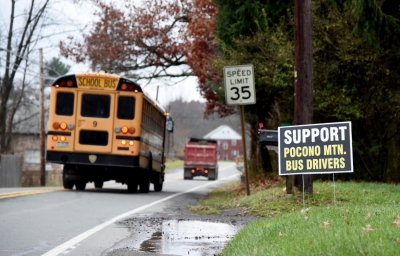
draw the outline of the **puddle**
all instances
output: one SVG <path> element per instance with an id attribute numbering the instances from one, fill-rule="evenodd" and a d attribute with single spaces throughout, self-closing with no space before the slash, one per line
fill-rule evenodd
<path id="1" fill-rule="evenodd" d="M 160 231 L 152 233 L 151 238 L 141 243 L 139 250 L 145 252 L 150 252 L 166 254 L 198 256 L 219 254 L 227 243 L 238 231 L 238 227 L 224 223 L 219 223 L 199 221 L 183 220 L 167 220 L 162 222 Z"/>

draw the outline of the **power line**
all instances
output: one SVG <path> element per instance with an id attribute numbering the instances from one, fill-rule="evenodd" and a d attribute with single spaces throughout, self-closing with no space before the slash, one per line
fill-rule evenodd
<path id="1" fill-rule="evenodd" d="M 5 48 L 0 48 L 0 51 L 5 51 L 10 53 L 23 59 L 24 60 L 29 61 L 31 65 L 32 64 L 40 67 L 40 63 L 39 63 L 36 61 L 29 58 L 29 57 L 18 55 L 13 52 L 9 50 L 3 49 Z M 27 73 L 35 77 L 35 78 L 39 78 L 41 77 L 40 74 L 38 76 L 37 72 L 33 71 L 30 70 L 29 72 L 23 71 L 21 71 L 18 69 L 26 67 L 21 64 L 17 69 L 12 68 L 11 71 L 15 71 L 23 74 Z M 50 66 L 46 65 L 45 65 L 44 69 L 53 71 L 56 73 L 61 76 L 63 74 L 58 73 L 58 71 L 51 68 Z M 44 79 L 54 79 L 57 77 L 43 76 Z M 2 61 L 6 61 L 4 57 L 1 58 Z"/>
<path id="2" fill-rule="evenodd" d="M 19 69 L 13 69 L 15 68 L 10 69 L 10 71 L 15 71 L 20 74 L 22 75 L 26 74 L 31 76 L 35 78 L 39 78 L 41 77 L 39 73 L 38 75 L 38 72 L 28 69 L 23 71 L 24 70 L 20 70 L 20 69 L 24 69 L 24 66 L 21 66 L 17 68 Z M 44 79 L 53 80 L 57 78 L 58 77 L 43 76 Z"/>

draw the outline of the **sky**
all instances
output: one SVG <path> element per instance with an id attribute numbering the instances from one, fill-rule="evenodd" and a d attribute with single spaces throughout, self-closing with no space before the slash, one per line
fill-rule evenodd
<path id="1" fill-rule="evenodd" d="M 51 5 L 48 10 L 50 14 L 49 18 L 54 20 L 57 25 L 45 29 L 42 33 L 48 36 L 42 40 L 34 47 L 32 57 L 33 61 L 29 66 L 29 72 L 39 84 L 38 72 L 39 70 L 38 56 L 39 48 L 43 48 L 43 55 L 44 61 L 49 61 L 54 57 L 59 58 L 62 62 L 71 66 L 70 73 L 77 72 L 85 72 L 90 71 L 89 64 L 77 64 L 70 60 L 59 55 L 59 50 L 58 45 L 60 41 L 65 40 L 69 36 L 78 34 L 86 26 L 90 26 L 93 20 L 93 7 L 90 0 L 83 0 L 78 4 L 73 4 L 73 0 L 50 0 Z M 202 98 L 198 90 L 197 77 L 189 77 L 188 79 L 171 81 L 155 80 L 149 84 L 143 81 L 138 82 L 147 93 L 152 97 L 160 102 L 161 105 L 166 106 L 168 102 L 180 99 L 184 101 L 198 101 L 205 102 L 204 98 Z M 0 48 L 6 48 L 6 38 L 8 29 L 10 12 L 11 0 L 1 0 L 2 4 L 2 8 L 0 8 Z M 30 4 L 31 0 L 17 0 L 16 15 L 21 14 Z M 4 72 L 5 51 L 0 51 L 0 73 Z M 19 29 L 18 24 L 23 24 L 23 22 L 15 22 L 15 29 Z M 142 0 L 133 0 L 139 2 Z"/>

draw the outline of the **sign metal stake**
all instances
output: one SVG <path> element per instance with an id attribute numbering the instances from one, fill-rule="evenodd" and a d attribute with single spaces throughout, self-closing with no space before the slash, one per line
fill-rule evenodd
<path id="1" fill-rule="evenodd" d="M 334 203 L 336 206 L 336 188 L 335 181 L 334 172 L 333 174 L 333 181 L 334 195 Z"/>
<path id="2" fill-rule="evenodd" d="M 304 181 L 304 173 L 302 176 L 302 182 L 303 186 L 302 184 L 303 192 L 302 190 L 303 194 L 303 209 L 305 209 L 305 193 L 304 188 L 305 190 Z"/>
<path id="3" fill-rule="evenodd" d="M 245 132 L 244 113 L 243 105 L 239 105 L 240 114 L 241 124 L 242 141 L 244 161 L 245 179 L 246 184 L 246 188 L 247 196 L 251 195 L 250 194 L 249 183 L 248 171 L 247 164 L 247 156 L 246 147 Z"/>

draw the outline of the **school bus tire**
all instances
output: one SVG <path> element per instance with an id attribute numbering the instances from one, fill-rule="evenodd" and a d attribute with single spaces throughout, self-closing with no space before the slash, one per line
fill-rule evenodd
<path id="1" fill-rule="evenodd" d="M 68 168 L 65 166 L 64 165 L 62 180 L 63 178 L 63 185 L 64 189 L 73 189 L 74 185 L 75 185 L 73 180 L 70 180 L 66 178 L 66 177 L 68 173 Z"/>
<path id="2" fill-rule="evenodd" d="M 150 184 L 150 180 L 148 176 L 149 175 L 145 175 L 140 179 L 139 188 L 139 192 L 142 193 L 147 193 L 149 192 Z"/>
<path id="3" fill-rule="evenodd" d="M 152 155 L 150 151 L 148 159 L 148 164 L 147 169 L 143 170 L 144 171 L 140 179 L 139 186 L 139 192 L 142 193 L 148 193 L 150 189 L 150 173 L 152 173 Z"/>
<path id="4" fill-rule="evenodd" d="M 128 182 L 127 187 L 128 193 L 137 193 L 138 189 L 138 183 L 134 181 L 130 181 L 132 182 Z"/>
<path id="5" fill-rule="evenodd" d="M 81 191 L 85 190 L 86 185 L 86 181 L 77 181 L 75 184 L 76 190 L 80 190 Z"/>
<path id="6" fill-rule="evenodd" d="M 94 184 L 95 188 L 103 188 L 104 182 L 102 181 L 94 181 Z"/>
<path id="7" fill-rule="evenodd" d="M 159 184 L 154 184 L 154 191 L 159 192 L 161 192 L 163 187 L 163 183 Z"/>
<path id="8" fill-rule="evenodd" d="M 63 176 L 63 185 L 64 189 L 73 189 L 74 185 L 74 182 L 72 181 L 66 180 Z"/>
<path id="9" fill-rule="evenodd" d="M 154 183 L 154 191 L 158 192 L 162 191 L 163 185 L 163 179 L 161 178 L 159 179 Z M 159 176 L 161 177 L 161 175 Z"/>

